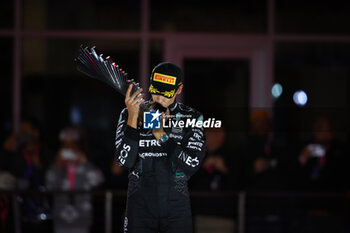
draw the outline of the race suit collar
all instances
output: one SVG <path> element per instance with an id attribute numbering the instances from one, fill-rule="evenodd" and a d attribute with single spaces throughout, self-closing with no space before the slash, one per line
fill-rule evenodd
<path id="1" fill-rule="evenodd" d="M 177 106 L 177 102 L 175 100 L 173 103 L 168 106 L 168 108 L 170 111 L 170 112 L 175 110 Z"/>

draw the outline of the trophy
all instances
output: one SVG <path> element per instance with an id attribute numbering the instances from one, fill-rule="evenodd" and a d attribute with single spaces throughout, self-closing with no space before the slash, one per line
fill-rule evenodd
<path id="1" fill-rule="evenodd" d="M 94 47 L 90 48 L 82 46 L 81 44 L 78 57 L 74 58 L 77 65 L 77 69 L 81 72 L 91 77 L 104 82 L 113 88 L 118 92 L 124 96 L 126 95 L 126 92 L 130 84 L 134 84 L 130 95 L 140 89 L 139 83 L 134 82 L 134 79 L 127 79 L 127 73 L 120 68 L 109 56 L 103 59 L 103 54 L 98 55 Z"/>
<path id="2" fill-rule="evenodd" d="M 86 46 L 81 45 L 79 51 L 79 55 L 75 59 L 78 71 L 82 72 L 88 76 L 101 81 L 107 84 L 113 88 L 118 92 L 124 96 L 126 95 L 126 92 L 130 84 L 134 84 L 133 85 L 130 95 L 140 89 L 140 85 L 133 80 L 127 78 L 127 73 L 120 68 L 109 56 L 103 59 L 103 54 L 98 55 L 95 49 L 95 47 L 89 48 Z M 151 101 L 144 109 L 151 110 L 149 109 L 158 110 L 164 113 L 167 109 L 155 102 Z"/>

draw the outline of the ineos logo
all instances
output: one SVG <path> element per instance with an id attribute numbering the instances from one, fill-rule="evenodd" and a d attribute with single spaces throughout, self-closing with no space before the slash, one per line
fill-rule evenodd
<path id="1" fill-rule="evenodd" d="M 199 165 L 199 161 L 198 157 L 192 158 L 187 154 L 183 152 L 181 152 L 178 157 L 179 158 L 183 160 L 187 165 L 193 167 L 193 168 Z"/>
<path id="2" fill-rule="evenodd" d="M 118 159 L 121 165 L 124 165 L 126 161 L 126 159 L 128 156 L 128 152 L 130 151 L 131 147 L 129 145 L 125 144 L 124 144 L 119 156 Z"/>

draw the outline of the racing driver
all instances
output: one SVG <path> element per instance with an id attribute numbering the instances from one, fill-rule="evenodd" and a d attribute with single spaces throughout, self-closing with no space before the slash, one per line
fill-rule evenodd
<path id="1" fill-rule="evenodd" d="M 125 99 L 126 108 L 121 111 L 116 132 L 116 152 L 115 156 L 119 164 L 130 171 L 129 178 L 126 210 L 124 222 L 124 233 L 192 233 L 192 221 L 189 194 L 187 184 L 188 179 L 197 171 L 205 154 L 205 139 L 202 127 L 163 127 L 163 120 L 179 121 L 188 119 L 200 121 L 204 119 L 202 114 L 194 109 L 176 101 L 176 96 L 181 93 L 183 87 L 181 71 L 174 63 L 164 62 L 157 65 L 153 70 L 151 75 L 149 91 L 152 97 L 151 101 L 144 101 L 141 89 L 131 95 L 132 84 L 128 88 Z M 144 123 L 146 119 L 152 122 L 161 119 L 157 127 L 149 128 Z M 153 104 L 161 105 L 163 111 L 148 109 Z M 146 114 L 152 114 L 150 118 L 146 118 Z"/>

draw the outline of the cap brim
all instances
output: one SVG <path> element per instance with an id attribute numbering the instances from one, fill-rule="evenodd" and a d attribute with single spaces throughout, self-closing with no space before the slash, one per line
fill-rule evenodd
<path id="1" fill-rule="evenodd" d="M 149 88 L 149 92 L 152 94 L 159 95 L 161 95 L 165 97 L 170 99 L 171 98 L 175 95 L 176 91 L 177 91 L 176 88 L 169 88 L 165 86 L 161 85 L 159 85 L 152 83 Z"/>

